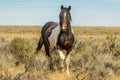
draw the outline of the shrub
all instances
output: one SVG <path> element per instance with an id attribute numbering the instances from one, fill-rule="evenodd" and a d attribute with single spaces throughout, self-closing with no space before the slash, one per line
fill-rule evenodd
<path id="1" fill-rule="evenodd" d="M 29 63 L 33 55 L 33 50 L 34 52 L 33 47 L 33 46 L 29 44 L 29 43 L 25 41 L 25 39 L 20 38 L 16 38 L 12 40 L 10 45 L 9 48 L 10 51 L 18 62 L 24 63 L 27 64 Z"/>
<path id="2" fill-rule="evenodd" d="M 109 35 L 106 37 L 107 41 L 110 51 L 114 51 L 113 50 L 115 47 L 116 36 L 112 35 Z"/>

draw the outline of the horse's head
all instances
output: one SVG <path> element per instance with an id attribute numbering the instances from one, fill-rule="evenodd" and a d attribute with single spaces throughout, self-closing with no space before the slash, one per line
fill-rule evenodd
<path id="1" fill-rule="evenodd" d="M 71 8 L 71 6 L 67 7 L 69 8 L 63 6 L 62 4 L 61 9 L 61 11 L 59 17 L 61 30 L 65 32 L 65 30 L 66 32 L 68 28 L 68 24 L 70 24 L 71 18 L 70 12 Z"/>

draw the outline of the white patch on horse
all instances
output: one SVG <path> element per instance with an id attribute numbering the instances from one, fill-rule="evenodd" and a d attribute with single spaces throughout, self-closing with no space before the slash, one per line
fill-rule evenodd
<path id="1" fill-rule="evenodd" d="M 71 29 L 73 34 L 74 34 L 74 33 L 73 29 Z"/>
<path id="2" fill-rule="evenodd" d="M 59 25 L 53 29 L 49 38 L 50 46 L 52 48 L 56 47 L 57 43 L 58 36 L 60 32 L 60 26 Z"/>
<path id="3" fill-rule="evenodd" d="M 59 51 L 60 57 L 63 61 L 65 58 L 65 56 L 62 51 L 58 50 L 57 49 L 58 53 Z"/>
<path id="4" fill-rule="evenodd" d="M 64 12 L 64 21 L 66 18 L 67 14 L 68 13 Z"/>

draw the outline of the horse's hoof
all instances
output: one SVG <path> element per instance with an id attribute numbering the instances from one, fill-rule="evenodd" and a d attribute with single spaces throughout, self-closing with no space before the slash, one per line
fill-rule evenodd
<path id="1" fill-rule="evenodd" d="M 64 67 L 60 67 L 59 71 L 60 69 L 60 73 L 63 73 L 64 71 Z"/>
<path id="2" fill-rule="evenodd" d="M 61 72 L 59 73 L 64 73 L 64 69 L 63 69 L 59 71 Z"/>
<path id="3" fill-rule="evenodd" d="M 70 74 L 68 69 L 66 72 L 67 76 L 68 75 Z"/>

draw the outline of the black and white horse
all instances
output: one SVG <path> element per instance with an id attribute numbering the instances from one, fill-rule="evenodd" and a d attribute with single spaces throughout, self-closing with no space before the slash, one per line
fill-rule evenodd
<path id="1" fill-rule="evenodd" d="M 42 45 L 44 45 L 46 53 L 47 56 L 50 57 L 51 57 L 50 54 L 50 49 L 53 48 L 51 49 L 56 49 L 60 55 L 61 60 L 62 58 L 61 64 L 61 68 L 64 68 L 64 60 L 66 64 L 66 70 L 69 75 L 69 68 L 70 60 L 69 55 L 71 54 L 69 54 L 71 51 L 73 47 L 74 41 L 74 37 L 73 33 L 71 29 L 71 23 L 70 25 L 71 19 L 71 13 L 70 15 L 71 6 L 67 7 L 69 8 L 63 6 L 62 4 L 61 8 L 61 11 L 59 15 L 59 23 L 55 22 L 52 22 L 52 21 L 45 24 L 42 29 L 41 32 L 41 36 L 36 50 L 37 52 L 41 49 Z M 62 50 L 65 50 L 66 52 L 66 57 L 63 53 Z"/>

